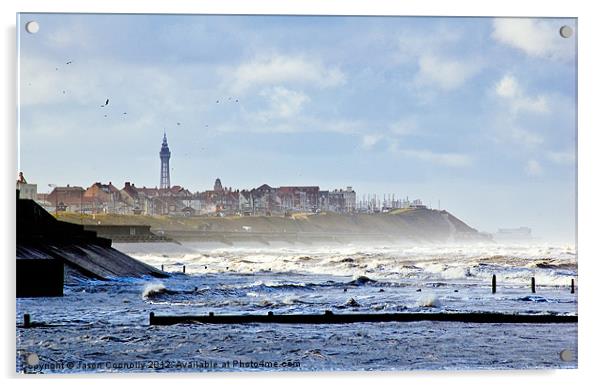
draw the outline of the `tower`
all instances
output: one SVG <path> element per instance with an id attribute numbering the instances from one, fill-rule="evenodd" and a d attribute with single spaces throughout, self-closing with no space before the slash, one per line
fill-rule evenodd
<path id="1" fill-rule="evenodd" d="M 161 166 L 160 189 L 170 189 L 170 176 L 169 161 L 171 153 L 170 152 L 167 141 L 166 133 L 164 131 L 164 135 L 160 153 Z"/>

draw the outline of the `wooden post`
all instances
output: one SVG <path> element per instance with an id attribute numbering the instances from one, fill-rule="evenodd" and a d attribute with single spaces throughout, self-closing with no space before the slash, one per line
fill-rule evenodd
<path id="1" fill-rule="evenodd" d="M 532 293 L 536 293 L 535 286 L 535 277 L 532 277 L 531 280 L 531 289 Z"/>
<path id="2" fill-rule="evenodd" d="M 162 263 L 161 267 L 161 271 L 164 271 L 164 266 Z"/>
<path id="3" fill-rule="evenodd" d="M 575 284 L 574 279 L 571 279 L 571 294 L 574 294 L 575 292 Z"/>
<path id="4" fill-rule="evenodd" d="M 496 293 L 496 277 L 495 273 L 492 277 L 492 292 L 493 294 Z"/>
<path id="5" fill-rule="evenodd" d="M 28 314 L 24 314 L 23 317 L 23 324 L 24 328 L 29 328 L 31 324 L 30 321 L 30 315 Z"/>
<path id="6" fill-rule="evenodd" d="M 182 272 L 185 273 L 186 273 L 186 267 L 187 266 L 183 265 Z"/>
<path id="7" fill-rule="evenodd" d="M 153 325 L 154 321 L 155 314 L 153 313 L 155 312 L 150 312 L 149 319 L 149 324 L 152 325 Z"/>

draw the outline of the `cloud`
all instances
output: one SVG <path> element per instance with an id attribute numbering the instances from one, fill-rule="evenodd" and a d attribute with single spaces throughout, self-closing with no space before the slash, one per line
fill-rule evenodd
<path id="1" fill-rule="evenodd" d="M 543 137 L 536 133 L 526 130 L 519 128 L 512 128 L 510 131 L 510 137 L 513 141 L 523 145 L 530 146 L 534 146 L 542 144 L 544 141 Z"/>
<path id="2" fill-rule="evenodd" d="M 559 28 L 565 24 L 558 20 L 541 20 L 529 18 L 497 18 L 493 20 L 493 28 L 492 37 L 496 40 L 501 43 L 518 49 L 530 56 L 550 59 L 555 60 L 567 60 L 574 59 L 575 55 L 575 51 L 574 38 L 564 39 L 559 34 Z"/>
<path id="3" fill-rule="evenodd" d="M 417 133 L 418 127 L 416 120 L 412 118 L 413 119 L 402 119 L 393 123 L 389 125 L 389 131 L 395 135 L 402 136 Z"/>
<path id="4" fill-rule="evenodd" d="M 379 142 L 384 138 L 384 136 L 380 134 L 366 134 L 362 136 L 362 147 L 366 149 L 371 149 Z"/>
<path id="5" fill-rule="evenodd" d="M 391 151 L 404 157 L 450 167 L 466 167 L 471 165 L 473 161 L 472 157 L 468 155 L 460 153 L 455 153 L 435 152 L 425 149 L 416 150 L 418 149 L 399 149 L 397 143 L 393 143 L 391 147 Z"/>
<path id="6" fill-rule="evenodd" d="M 258 113 L 260 118 L 265 121 L 273 119 L 284 119 L 294 117 L 310 99 L 307 95 L 302 92 L 291 90 L 281 86 L 275 87 L 263 90 L 260 95 L 268 99 L 270 106 L 268 110 Z"/>
<path id="7" fill-rule="evenodd" d="M 531 176 L 540 176 L 543 172 L 543 170 L 540 163 L 537 161 L 533 159 L 529 160 L 526 165 L 525 168 L 526 173 Z"/>
<path id="8" fill-rule="evenodd" d="M 231 82 L 230 89 L 236 93 L 242 93 L 253 87 L 278 85 L 285 84 L 310 84 L 319 88 L 335 87 L 344 84 L 346 80 L 345 76 L 341 70 L 335 66 L 326 66 L 320 62 L 315 60 L 311 60 L 298 56 L 297 57 L 278 55 L 273 55 L 253 59 L 252 61 L 244 63 L 233 69 L 223 70 L 223 76 Z"/>
<path id="9" fill-rule="evenodd" d="M 549 107 L 548 98 L 544 95 L 530 96 L 526 94 L 514 76 L 507 74 L 498 81 L 495 86 L 495 94 L 506 101 L 509 105 L 513 113 L 524 111 L 538 113 L 545 113 L 549 112 Z"/>
<path id="10" fill-rule="evenodd" d="M 565 165 L 569 165 L 574 164 L 576 160 L 576 156 L 575 151 L 571 151 L 569 150 L 570 151 L 558 152 L 548 152 L 547 154 L 547 158 L 551 161 L 555 163 Z"/>
<path id="11" fill-rule="evenodd" d="M 419 70 L 416 76 L 415 81 L 420 85 L 434 86 L 447 91 L 455 89 L 461 86 L 469 79 L 477 74 L 481 69 L 481 65 L 479 61 L 471 60 L 461 60 L 445 58 L 430 54 L 426 54 L 421 56 L 418 61 L 419 66 Z"/>

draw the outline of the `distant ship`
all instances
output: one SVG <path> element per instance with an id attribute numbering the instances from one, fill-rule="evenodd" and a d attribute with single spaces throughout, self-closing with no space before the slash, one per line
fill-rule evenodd
<path id="1" fill-rule="evenodd" d="M 522 226 L 524 227 L 512 228 L 500 228 L 494 236 L 495 241 L 527 241 L 533 239 L 532 232 L 531 228 Z"/>

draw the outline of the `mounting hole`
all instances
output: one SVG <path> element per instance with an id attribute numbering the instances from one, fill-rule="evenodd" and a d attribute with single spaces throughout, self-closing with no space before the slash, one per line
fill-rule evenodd
<path id="1" fill-rule="evenodd" d="M 570 38 L 572 35 L 573 33 L 573 29 L 569 26 L 565 25 L 561 27 L 559 31 L 561 37 L 566 38 Z"/>
<path id="2" fill-rule="evenodd" d="M 573 354 L 571 350 L 565 349 L 560 352 L 560 359 L 563 361 L 568 362 L 573 360 Z"/>
<path id="3" fill-rule="evenodd" d="M 35 21 L 30 21 L 26 23 L 25 26 L 26 31 L 32 34 L 34 34 L 38 32 L 39 30 L 39 23 L 38 23 Z"/>
<path id="4" fill-rule="evenodd" d="M 38 365 L 40 361 L 39 356 L 35 353 L 31 353 L 27 356 L 26 361 L 29 366 L 34 366 Z"/>

